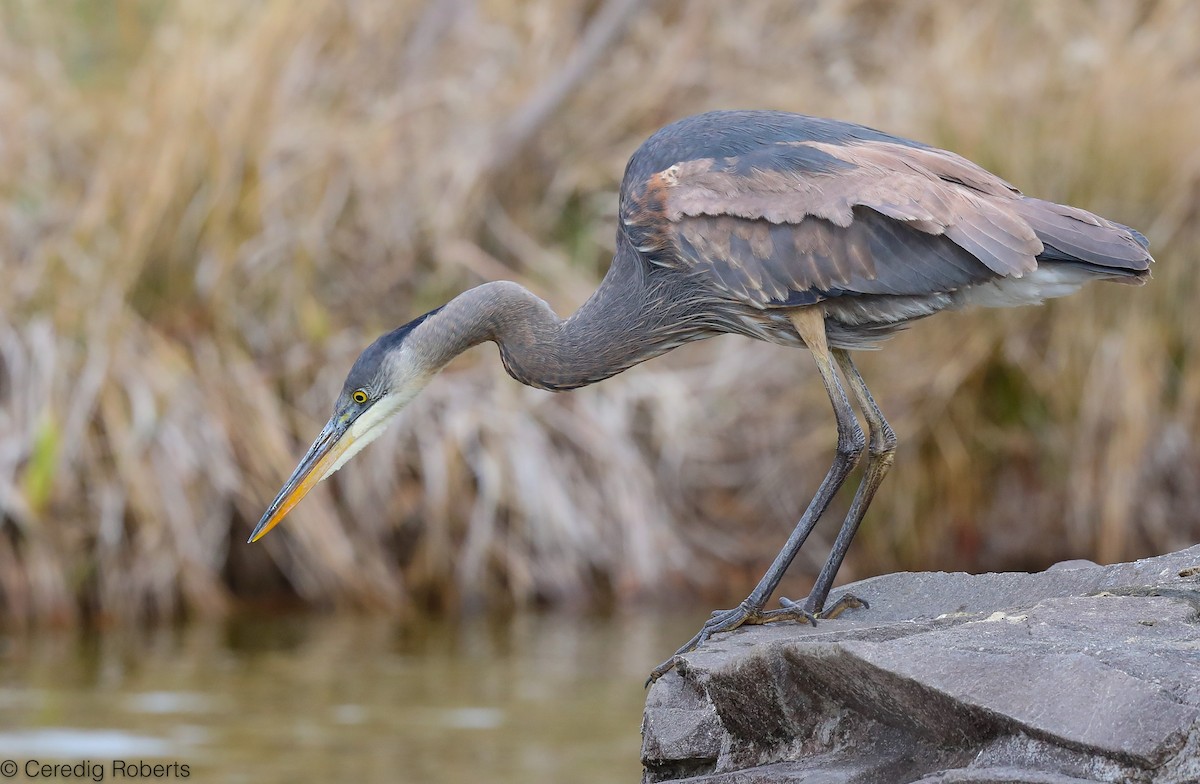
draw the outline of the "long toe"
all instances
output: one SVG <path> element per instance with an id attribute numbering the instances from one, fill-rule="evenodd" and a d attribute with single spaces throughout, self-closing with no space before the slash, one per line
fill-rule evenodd
<path id="1" fill-rule="evenodd" d="M 793 620 L 808 623 L 815 627 L 818 616 L 808 611 L 802 603 L 781 597 L 779 601 L 781 608 L 763 613 L 765 617 L 763 622 L 770 622 L 782 620 Z"/>
<path id="2" fill-rule="evenodd" d="M 816 619 L 831 620 L 838 617 L 847 609 L 869 609 L 870 605 L 866 600 L 849 593 L 840 595 L 830 606 L 819 610 L 815 608 L 812 596 L 800 602 L 781 597 L 780 604 L 783 609 L 794 612 L 816 625 Z"/>
<path id="3" fill-rule="evenodd" d="M 831 606 L 818 613 L 817 617 L 824 619 L 834 619 L 847 609 L 869 609 L 870 605 L 867 601 L 849 593 L 845 593 L 839 597 Z"/>
<path id="4" fill-rule="evenodd" d="M 699 631 L 667 660 L 661 663 L 652 670 L 645 684 L 647 688 L 660 677 L 673 669 L 680 656 L 693 650 L 703 643 L 713 634 L 732 630 L 747 622 L 749 618 L 759 616 L 762 611 L 749 608 L 743 604 L 731 609 L 714 611 Z"/>
<path id="5" fill-rule="evenodd" d="M 672 657 L 655 667 L 646 682 L 647 687 L 675 666 L 679 657 L 694 650 L 715 634 L 731 631 L 743 625 L 771 623 L 781 621 L 801 621 L 816 625 L 816 616 L 800 604 L 786 599 L 781 599 L 782 608 L 769 611 L 743 603 L 732 609 L 714 611 L 696 635 L 678 649 Z"/>

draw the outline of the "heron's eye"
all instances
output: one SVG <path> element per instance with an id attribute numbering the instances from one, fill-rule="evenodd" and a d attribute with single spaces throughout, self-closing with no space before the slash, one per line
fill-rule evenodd
<path id="1" fill-rule="evenodd" d="M 362 389 L 358 389 L 352 393 L 352 399 L 355 403 L 360 405 L 364 404 L 368 401 L 369 397 L 366 391 Z"/>

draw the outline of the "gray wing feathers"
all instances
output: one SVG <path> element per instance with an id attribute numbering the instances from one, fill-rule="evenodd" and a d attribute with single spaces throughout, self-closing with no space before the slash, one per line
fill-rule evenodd
<path id="1" fill-rule="evenodd" d="M 1034 230 L 1044 245 L 1043 258 L 1060 261 L 1077 262 L 1109 268 L 1118 273 L 1123 270 L 1132 273 L 1147 270 L 1150 260 L 1145 237 L 1129 228 L 1080 209 L 1034 198 L 1026 197 L 1018 205 L 1018 213 Z"/>
<path id="2" fill-rule="evenodd" d="M 856 208 L 852 222 L 845 229 L 821 218 L 807 218 L 796 224 L 776 224 L 727 215 L 690 217 L 677 224 L 677 248 L 694 269 L 740 300 L 762 307 L 806 304 L 840 294 L 916 295 L 953 290 L 989 277 L 991 273 L 968 251 L 958 246 L 948 236 L 930 235 L 865 208 Z"/>
<path id="3" fill-rule="evenodd" d="M 947 292 L 1000 277 L 1020 277 L 1037 268 L 1039 260 L 1073 261 L 1130 274 L 1146 269 L 1150 258 L 1135 232 L 1081 210 L 1025 197 L 1005 181 L 954 153 L 881 141 L 840 144 L 809 141 L 774 144 L 735 157 L 688 159 L 652 176 L 623 210 L 626 224 L 646 235 L 645 246 L 675 250 L 657 262 L 695 268 L 736 298 L 759 307 L 805 304 L 845 293 L 919 295 Z"/>

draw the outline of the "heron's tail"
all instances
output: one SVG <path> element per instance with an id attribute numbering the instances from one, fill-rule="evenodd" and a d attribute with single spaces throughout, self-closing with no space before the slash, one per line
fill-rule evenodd
<path id="1" fill-rule="evenodd" d="M 1129 227 L 1103 218 L 1081 209 L 1025 196 L 1020 200 L 1018 210 L 1043 243 L 1044 251 L 1036 257 L 1039 263 L 1065 264 L 1100 278 L 1135 284 L 1139 284 L 1150 277 L 1150 265 L 1153 260 L 1148 250 L 1149 240 L 1141 233 Z"/>

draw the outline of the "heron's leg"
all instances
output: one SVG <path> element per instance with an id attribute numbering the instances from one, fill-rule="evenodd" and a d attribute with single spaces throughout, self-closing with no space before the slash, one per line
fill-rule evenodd
<path id="1" fill-rule="evenodd" d="M 866 446 L 866 437 L 838 380 L 825 332 L 823 313 L 818 308 L 806 308 L 791 317 L 795 327 L 813 355 L 836 416 L 838 439 L 834 461 L 801 519 L 763 577 L 750 594 L 738 607 L 714 613 L 697 634 L 676 651 L 674 655 L 653 670 L 647 684 L 669 671 L 674 665 L 677 657 L 694 649 L 715 633 L 729 631 L 745 624 L 754 624 L 782 620 L 805 620 L 813 623 L 815 614 L 795 603 L 778 610 L 764 611 L 764 607 L 807 538 L 854 467 Z"/>
<path id="2" fill-rule="evenodd" d="M 834 349 L 832 353 L 844 376 L 850 389 L 868 424 L 870 439 L 868 457 L 863 476 L 829 557 L 823 567 L 808 598 L 803 605 L 804 610 L 819 617 L 834 617 L 848 607 L 856 607 L 866 605 L 861 599 L 847 594 L 826 612 L 824 606 L 833 582 L 873 496 L 893 463 L 897 437 L 879 409 L 849 353 L 843 349 Z M 792 609 L 799 607 L 798 603 L 785 599 L 780 602 L 785 608 Z"/>

